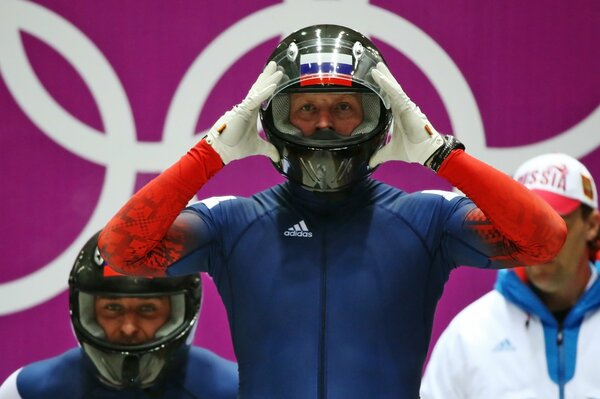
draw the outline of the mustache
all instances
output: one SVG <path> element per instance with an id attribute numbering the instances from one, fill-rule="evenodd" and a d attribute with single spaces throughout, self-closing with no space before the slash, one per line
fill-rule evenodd
<path id="1" fill-rule="evenodd" d="M 333 140 L 344 139 L 348 137 L 343 135 L 342 135 L 329 128 L 322 128 L 324 129 L 319 129 L 315 131 L 316 132 L 309 136 L 310 139 L 317 140 L 327 141 L 328 140 Z"/>
<path id="2" fill-rule="evenodd" d="M 141 337 L 136 335 L 132 336 L 125 336 L 121 335 L 111 340 L 112 345 L 113 344 L 129 346 L 137 345 L 149 342 L 153 339 L 144 339 Z"/>

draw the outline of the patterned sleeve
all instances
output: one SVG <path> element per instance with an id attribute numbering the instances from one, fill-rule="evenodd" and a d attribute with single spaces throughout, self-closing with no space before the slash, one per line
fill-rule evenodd
<path id="1" fill-rule="evenodd" d="M 202 140 L 177 162 L 146 185 L 129 200 L 106 225 L 99 237 L 99 250 L 104 259 L 114 268 L 124 273 L 153 276 L 164 275 L 167 267 L 196 249 L 197 239 L 193 234 L 197 217 L 180 213 L 199 189 L 223 167 L 220 156 Z"/>
<path id="2" fill-rule="evenodd" d="M 477 206 L 463 215 L 461 220 L 456 222 L 462 230 L 471 233 L 475 241 L 482 243 L 481 248 L 492 261 L 496 262 L 502 267 L 511 267 L 519 265 L 530 265 L 543 263 L 553 258 L 560 250 L 566 238 L 566 226 L 564 220 L 544 201 L 507 175 L 472 157 L 461 150 L 456 150 L 448 157 L 438 173 L 467 195 Z"/>

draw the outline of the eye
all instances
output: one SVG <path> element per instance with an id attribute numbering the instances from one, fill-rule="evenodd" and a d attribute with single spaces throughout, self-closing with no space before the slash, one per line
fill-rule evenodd
<path id="1" fill-rule="evenodd" d="M 342 102 L 337 105 L 338 110 L 342 111 L 343 112 L 349 111 L 353 108 L 352 107 L 349 103 L 345 102 Z"/>
<path id="2" fill-rule="evenodd" d="M 110 303 L 105 306 L 105 309 L 113 312 L 117 312 L 122 310 L 122 306 L 120 304 L 116 303 Z"/>
<path id="3" fill-rule="evenodd" d="M 144 304 L 140 306 L 139 306 L 137 310 L 139 314 L 150 314 L 156 312 L 157 310 L 156 306 L 153 304 Z"/>
<path id="4" fill-rule="evenodd" d="M 300 107 L 300 111 L 305 112 L 312 112 L 317 108 L 312 104 L 309 103 L 305 104 Z"/>

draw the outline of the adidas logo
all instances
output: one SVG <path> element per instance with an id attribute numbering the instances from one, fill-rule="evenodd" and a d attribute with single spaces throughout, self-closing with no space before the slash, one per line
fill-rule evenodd
<path id="1" fill-rule="evenodd" d="M 516 349 L 508 339 L 505 339 L 500 342 L 493 348 L 493 352 L 512 351 L 516 350 Z"/>
<path id="2" fill-rule="evenodd" d="M 313 234 L 309 230 L 304 221 L 305 220 L 301 220 L 301 221 L 295 224 L 291 227 L 286 230 L 283 234 L 288 237 L 301 237 L 308 238 L 312 237 Z"/>

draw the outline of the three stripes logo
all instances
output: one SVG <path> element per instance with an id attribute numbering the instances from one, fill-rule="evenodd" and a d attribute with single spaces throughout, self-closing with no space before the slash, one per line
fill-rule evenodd
<path id="1" fill-rule="evenodd" d="M 311 238 L 313 234 L 309 230 L 304 221 L 305 220 L 301 220 L 301 221 L 295 224 L 291 227 L 284 231 L 284 236 L 290 237 L 294 237 Z"/>
<path id="2" fill-rule="evenodd" d="M 508 338 L 506 338 L 500 342 L 494 347 L 492 351 L 494 352 L 515 351 L 516 349 L 513 345 Z"/>

